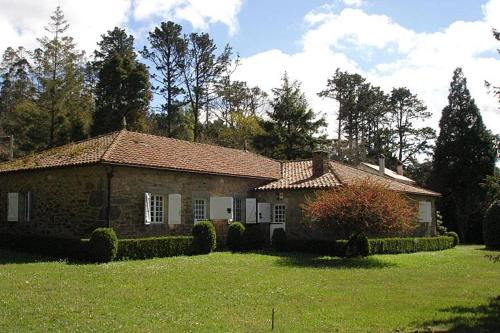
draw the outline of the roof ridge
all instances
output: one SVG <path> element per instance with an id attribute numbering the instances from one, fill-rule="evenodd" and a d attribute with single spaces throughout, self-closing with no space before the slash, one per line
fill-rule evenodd
<path id="1" fill-rule="evenodd" d="M 245 150 L 234 148 L 222 146 L 214 144 L 204 143 L 185 140 L 169 137 L 147 133 L 138 132 L 134 131 L 126 131 L 130 133 L 139 134 L 145 136 L 149 136 L 170 140 L 177 141 L 189 144 L 196 145 L 213 147 L 217 148 L 221 148 L 230 150 L 235 151 L 242 153 L 247 153 L 261 157 L 270 160 L 277 162 L 281 162 L 281 160 L 276 159 L 260 154 L 247 150 Z"/>
<path id="2" fill-rule="evenodd" d="M 106 161 L 106 159 L 108 155 L 115 146 L 116 143 L 123 133 L 127 131 L 126 129 L 121 129 L 123 130 L 116 131 L 111 133 L 115 133 L 118 132 L 116 136 L 115 136 L 113 140 L 108 146 L 104 152 L 101 156 L 99 160 L 101 162 Z"/>

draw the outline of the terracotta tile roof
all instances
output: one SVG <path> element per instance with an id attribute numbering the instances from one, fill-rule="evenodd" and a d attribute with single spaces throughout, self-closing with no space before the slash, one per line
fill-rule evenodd
<path id="1" fill-rule="evenodd" d="M 341 185 L 340 181 L 335 176 L 333 173 L 329 172 L 319 177 L 313 177 L 312 166 L 312 160 L 305 160 L 301 161 L 294 161 L 282 162 L 283 178 L 265 185 L 258 188 L 258 190 L 287 189 L 326 188 Z"/>
<path id="2" fill-rule="evenodd" d="M 412 185 L 404 183 L 385 177 L 381 176 L 336 162 L 330 162 L 330 171 L 319 177 L 312 177 L 312 160 L 298 161 L 283 162 L 283 178 L 257 188 L 257 190 L 297 189 L 304 189 L 308 188 L 315 189 L 336 187 L 345 184 L 351 184 L 357 181 L 368 180 L 378 182 L 393 190 L 402 192 L 435 196 L 439 196 L 438 193 Z"/>
<path id="3" fill-rule="evenodd" d="M 280 179 L 280 162 L 257 154 L 240 150 L 179 140 L 158 136 L 126 131 L 119 131 L 95 138 L 51 149 L 13 161 L 0 164 L 0 173 L 13 171 L 95 163 L 116 164 L 194 172 L 236 176 L 269 179 Z"/>

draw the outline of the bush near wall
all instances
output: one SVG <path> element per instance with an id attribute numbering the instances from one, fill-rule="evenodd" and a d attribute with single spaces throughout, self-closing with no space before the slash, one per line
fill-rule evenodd
<path id="1" fill-rule="evenodd" d="M 184 255 L 189 255 L 193 254 L 193 236 L 171 236 L 169 237 L 157 237 L 133 239 L 122 239 L 118 241 L 118 251 L 116 259 L 145 259 L 157 257 L 170 257 Z"/>
<path id="2" fill-rule="evenodd" d="M 88 258 L 88 240 L 84 240 L 72 238 L 64 238 L 48 236 L 30 235 L 0 234 L 0 247 L 18 251 L 21 251 L 38 254 L 57 258 L 85 260 Z"/>

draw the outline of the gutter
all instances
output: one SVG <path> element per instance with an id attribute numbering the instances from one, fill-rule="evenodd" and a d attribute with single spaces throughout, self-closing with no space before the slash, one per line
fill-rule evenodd
<path id="1" fill-rule="evenodd" d="M 113 166 L 110 166 L 106 174 L 107 178 L 107 198 L 106 203 L 107 201 L 106 213 L 107 227 L 111 229 L 111 197 L 112 181 L 114 169 Z"/>

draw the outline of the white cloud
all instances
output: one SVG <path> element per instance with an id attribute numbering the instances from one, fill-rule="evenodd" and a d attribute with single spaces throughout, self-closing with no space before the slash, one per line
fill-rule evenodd
<path id="1" fill-rule="evenodd" d="M 94 50 L 100 35 L 117 25 L 121 25 L 126 22 L 130 4 L 129 0 L 108 0 L 104 1 L 94 0 L 79 1 L 63 0 L 48 0 L 38 1 L 20 0 L 14 1 L 0 0 L 0 31 L 2 31 L 2 39 L 0 39 L 0 53 L 8 46 L 16 47 L 21 45 L 31 50 L 38 45 L 36 38 L 41 37 L 45 34 L 44 28 L 47 24 L 50 16 L 57 6 L 61 7 L 70 26 L 68 34 L 74 37 L 78 47 L 90 53 Z"/>
<path id="2" fill-rule="evenodd" d="M 341 2 L 345 4 L 347 6 L 356 7 L 358 8 L 362 6 L 365 2 L 364 0 L 341 0 Z"/>
<path id="3" fill-rule="evenodd" d="M 437 128 L 442 108 L 446 105 L 449 85 L 454 68 L 462 66 L 467 77 L 470 91 L 481 110 L 486 125 L 496 133 L 500 133 L 500 113 L 498 103 L 485 89 L 484 80 L 500 83 L 496 77 L 500 70 L 500 61 L 495 55 L 498 44 L 491 35 L 492 24 L 500 24 L 500 0 L 491 0 L 482 7 L 484 19 L 471 22 L 457 21 L 440 31 L 425 33 L 418 33 L 395 22 L 389 16 L 368 14 L 361 9 L 345 8 L 338 13 L 333 6 L 323 6 L 306 14 L 304 18 L 307 29 L 301 38 L 304 48 L 296 54 L 287 54 L 277 50 L 268 51 L 243 59 L 238 75 L 254 84 L 258 84 L 266 88 L 278 85 L 280 76 L 286 68 L 292 77 L 303 81 L 303 88 L 311 104 L 318 111 L 328 113 L 329 133 L 333 135 L 335 127 L 336 105 L 331 101 L 319 99 L 316 94 L 325 87 L 327 78 L 332 75 L 337 67 L 364 75 L 373 83 L 380 86 L 388 93 L 393 87 L 406 86 L 421 97 L 434 115 L 426 124 Z M 354 54 L 357 58 L 369 59 L 368 65 L 357 62 L 348 56 Z M 373 59 L 391 59 L 373 63 Z"/>
<path id="4" fill-rule="evenodd" d="M 242 0 L 213 0 L 209 1 L 205 0 L 135 0 L 134 17 L 137 20 L 146 20 L 152 17 L 158 17 L 170 19 L 181 19 L 190 22 L 195 29 L 200 30 L 207 30 L 210 24 L 221 23 L 227 26 L 231 35 L 237 31 L 237 16 L 242 4 Z"/>

